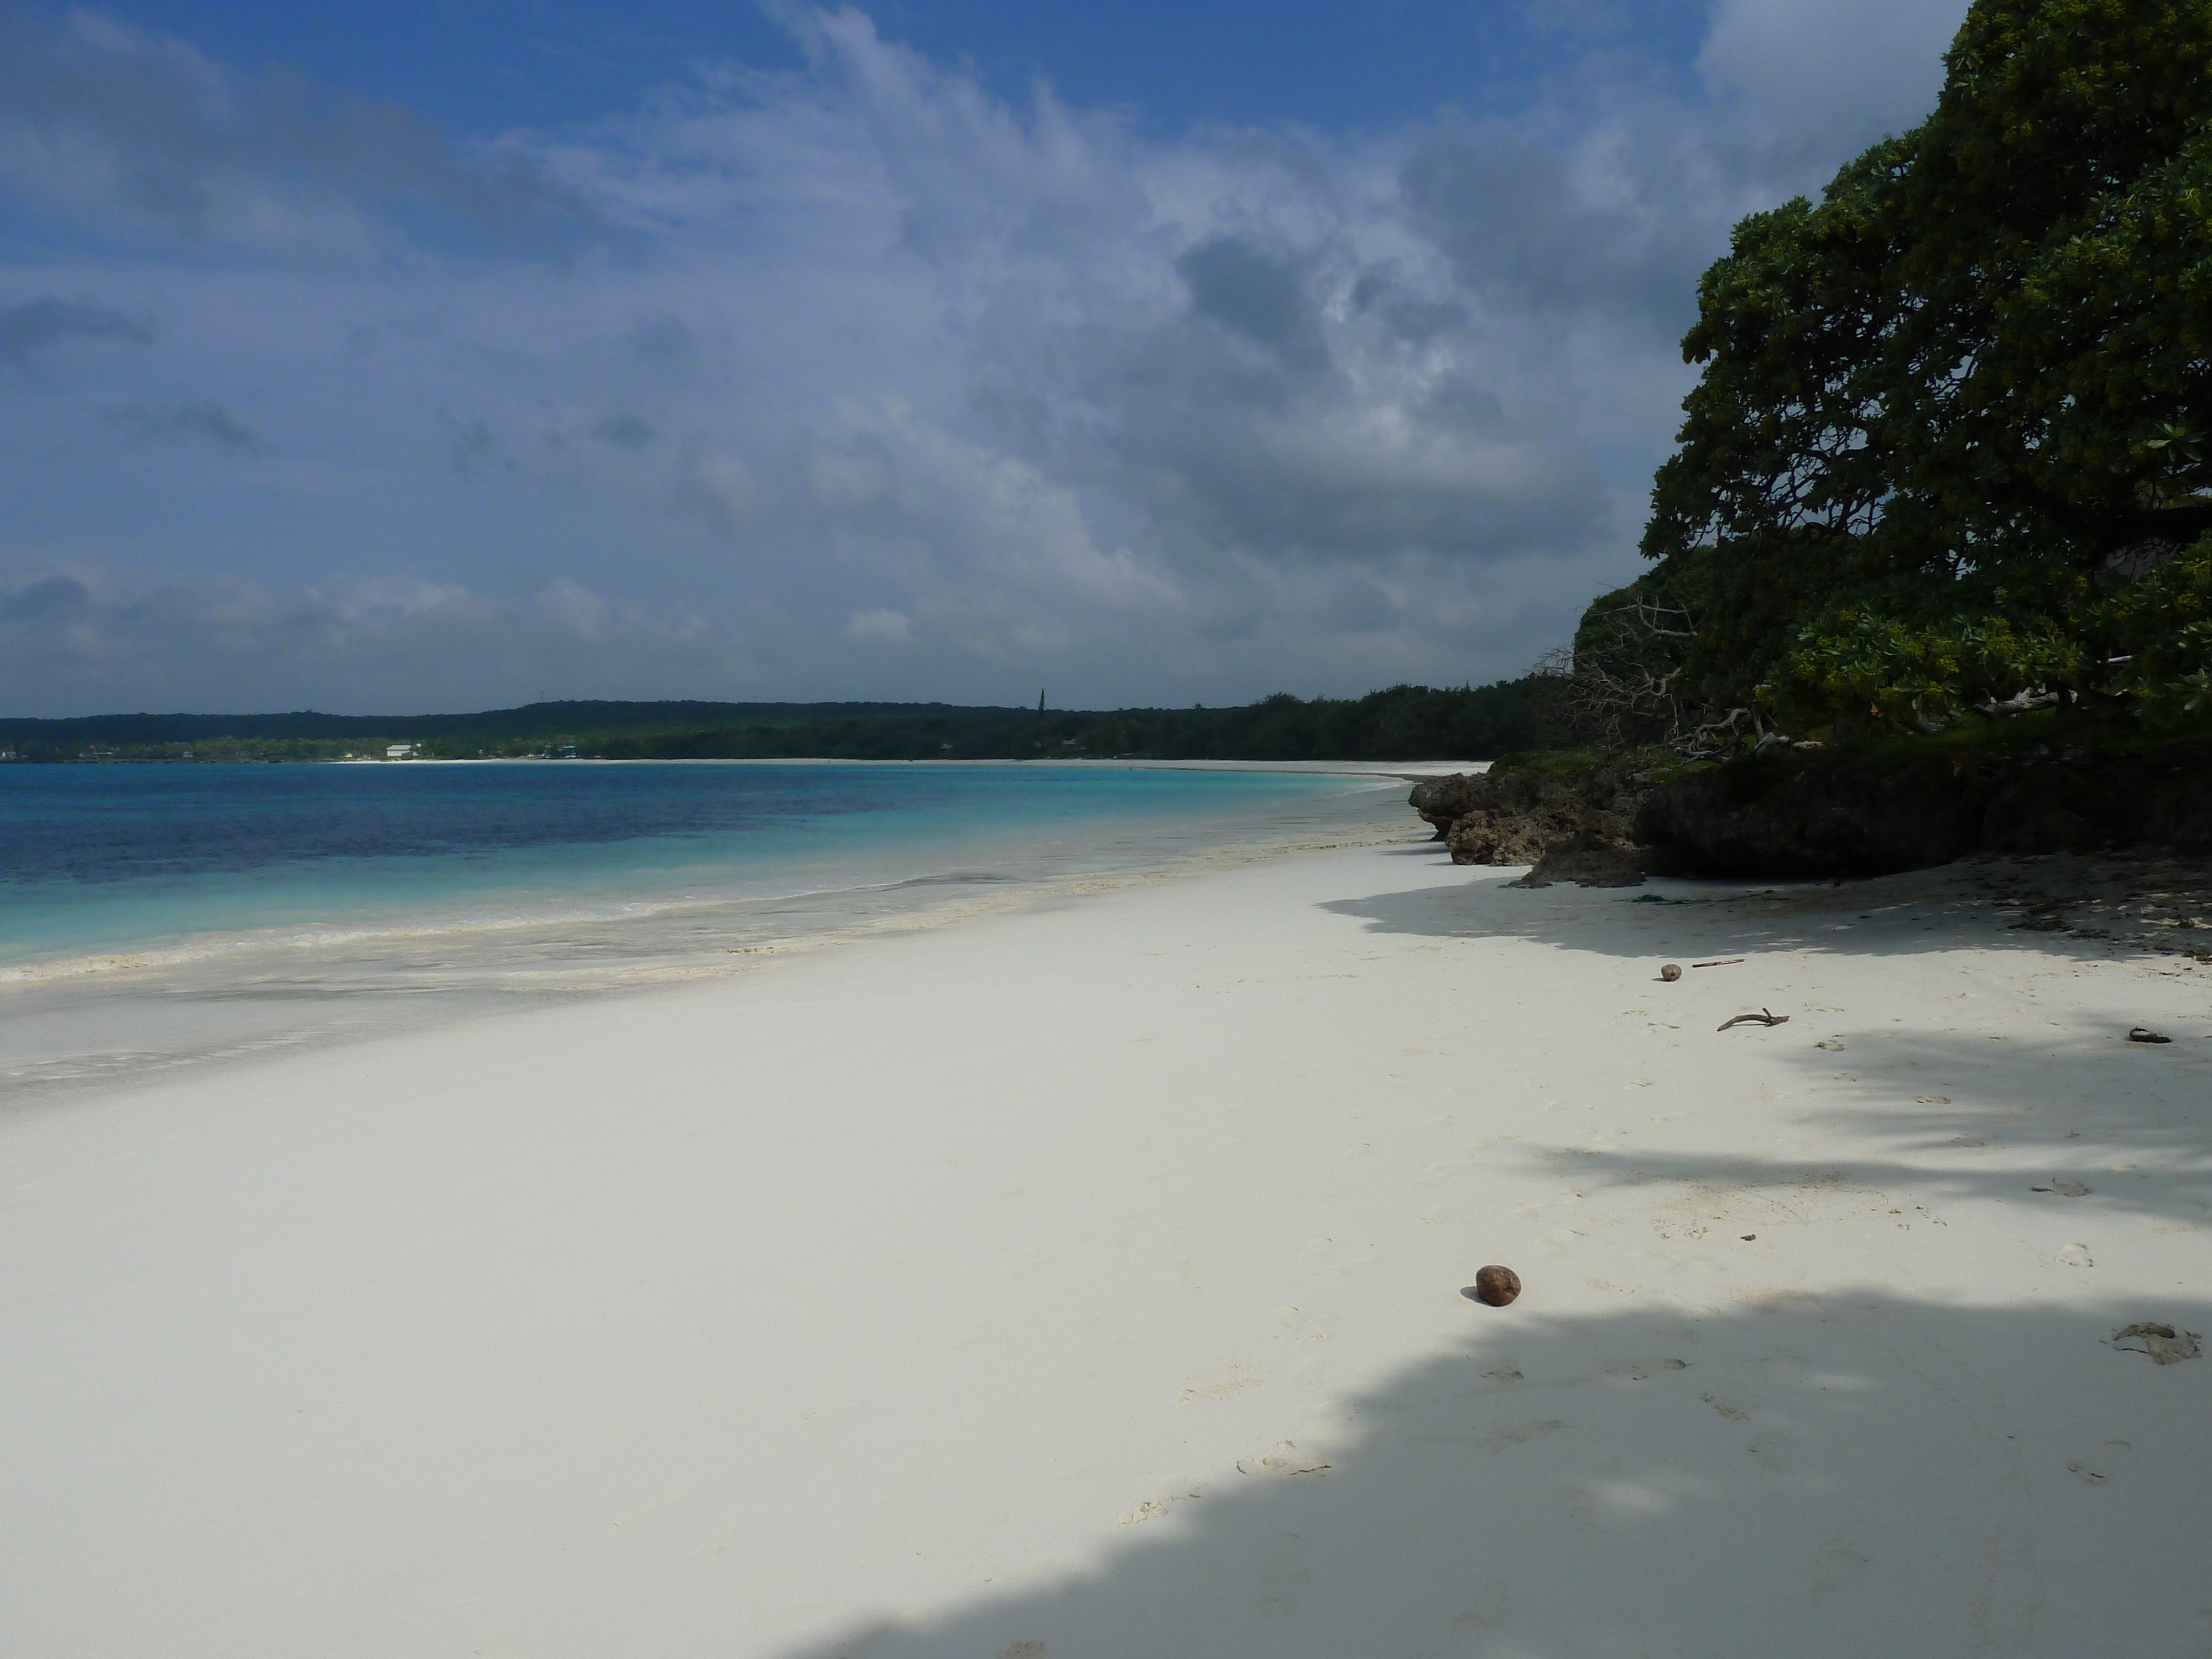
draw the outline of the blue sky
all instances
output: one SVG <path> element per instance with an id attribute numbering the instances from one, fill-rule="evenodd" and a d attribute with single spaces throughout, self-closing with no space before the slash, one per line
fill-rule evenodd
<path id="1" fill-rule="evenodd" d="M 1688 379 L 1677 349 L 1699 271 L 1741 215 L 1812 188 L 1863 144 L 1926 112 L 1960 7 L 1868 0 L 1125 6 L 478 3 L 336 8 L 150 1 L 98 8 L 0 7 L 0 713 L 291 707 L 400 712 L 568 696 L 1023 700 L 1043 683 L 1062 705 L 1231 700 L 1510 675 L 1565 635 L 1582 602 L 1634 571 L 1633 542 Z"/>
<path id="2" fill-rule="evenodd" d="M 1041 78 L 1075 105 L 1129 109 L 1146 131 L 1167 134 L 1201 123 L 1304 123 L 1339 131 L 1388 129 L 1443 104 L 1487 113 L 1523 109 L 1550 77 L 1577 70 L 1595 52 L 1610 53 L 1622 71 L 1680 91 L 1692 90 L 1707 9 L 1692 0 L 1631 4 L 1574 0 L 1535 8 L 1491 0 L 1370 0 L 1366 5 L 1147 3 L 1085 6 L 986 0 L 909 1 L 868 9 L 880 30 L 939 63 L 969 71 L 998 95 L 1018 97 Z M 797 37 L 769 11 L 744 1 L 600 6 L 568 0 L 392 0 L 369 9 L 238 3 L 234 0 L 153 0 L 106 8 L 106 14 L 143 29 L 173 34 L 242 70 L 279 65 L 418 111 L 458 137 L 489 137 L 518 126 L 555 130 L 632 107 L 655 88 L 684 81 L 702 65 L 738 62 L 765 70 L 801 70 L 807 61 Z"/>

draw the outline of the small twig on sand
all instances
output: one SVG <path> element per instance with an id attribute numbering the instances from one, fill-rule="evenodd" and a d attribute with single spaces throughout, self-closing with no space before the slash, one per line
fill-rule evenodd
<path id="1" fill-rule="evenodd" d="M 1747 959 L 1739 957 L 1692 963 L 1692 968 L 1703 968 L 1724 965 L 1733 965 L 1741 963 Z"/>
<path id="2" fill-rule="evenodd" d="M 1739 1014 L 1723 1023 L 1717 1030 L 1723 1031 L 1740 1023 L 1753 1023 L 1770 1027 L 1788 1022 L 1790 1016 L 1777 1016 L 1763 1008 L 1759 1012 Z"/>

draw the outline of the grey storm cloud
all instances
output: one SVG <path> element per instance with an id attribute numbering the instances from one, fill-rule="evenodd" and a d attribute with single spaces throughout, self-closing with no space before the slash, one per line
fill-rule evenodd
<path id="1" fill-rule="evenodd" d="M 185 238 L 343 248 L 363 237 L 362 206 L 414 205 L 442 213 L 476 231 L 505 238 L 538 238 L 590 222 L 592 214 L 580 193 L 552 178 L 539 158 L 511 149 L 465 154 L 406 109 L 329 91 L 282 69 L 246 77 L 223 70 L 179 40 L 142 33 L 84 10 L 53 15 L 26 8 L 0 9 L 0 176 L 49 208 L 95 224 L 153 230 Z"/>
<path id="2" fill-rule="evenodd" d="M 1327 368 L 1327 355 L 1300 270 L 1293 261 L 1274 256 L 1237 236 L 1215 236 L 1183 251 L 1174 265 L 1190 289 L 1194 313 L 1221 325 L 1277 353 L 1286 362 L 1316 370 Z"/>
<path id="3" fill-rule="evenodd" d="M 1589 531 L 1601 492 L 1587 460 L 1554 434 L 1514 428 L 1481 383 L 1475 349 L 1408 366 L 1384 343 L 1348 340 L 1338 348 L 1347 373 L 1285 373 L 1243 362 L 1220 343 L 1173 326 L 1118 366 L 1119 378 L 1098 392 L 1111 411 L 1112 458 L 1127 489 L 1186 543 L 1244 553 L 1373 562 L 1412 550 L 1475 559 L 1507 556 L 1534 545 L 1570 546 Z"/>
<path id="4" fill-rule="evenodd" d="M 591 429 L 592 434 L 604 441 L 635 453 L 644 449 L 656 436 L 656 428 L 648 422 L 635 415 L 624 414 L 608 417 L 595 423 Z"/>
<path id="5" fill-rule="evenodd" d="M 67 300 L 49 295 L 0 307 L 0 362 L 27 369 L 35 359 L 56 344 L 70 339 L 119 341 L 149 345 L 155 337 L 149 324 L 125 312 L 87 299 Z"/>
<path id="6" fill-rule="evenodd" d="M 1668 155 L 1668 143 L 1636 145 L 1632 185 L 1613 198 L 1577 190 L 1568 171 L 1574 161 L 1512 132 L 1452 123 L 1425 137 L 1407 159 L 1399 175 L 1404 202 L 1422 234 L 1448 257 L 1465 289 L 1528 312 L 1585 318 L 1606 313 L 1664 335 L 1679 336 L 1693 316 L 1695 277 L 1713 256 L 1729 216 L 1728 203 L 1698 189 L 1702 180 L 1680 177 L 1675 168 L 1704 158 Z M 1667 125 L 1654 112 L 1653 126 Z"/>
<path id="7" fill-rule="evenodd" d="M 90 602 L 90 591 L 75 579 L 56 575 L 28 582 L 12 592 L 0 595 L 0 623 L 29 626 L 49 624 L 75 617 L 87 609 Z"/>
<path id="8" fill-rule="evenodd" d="M 467 477 L 494 464 L 500 445 L 490 424 L 481 417 L 459 418 L 447 413 L 442 417 L 449 436 L 449 453 L 452 468 L 458 476 Z"/>
<path id="9" fill-rule="evenodd" d="M 0 398 L 0 605 L 25 606 L 0 657 L 0 706 L 293 702 L 399 709 L 571 693 L 1010 701 L 1048 677 L 1057 701 L 1184 702 L 1511 675 L 1565 636 L 1586 599 L 1635 572 L 1635 538 L 1689 378 L 1677 350 L 1697 276 L 1738 216 L 1801 190 L 1933 97 L 1942 33 L 1921 0 L 1716 0 L 1694 92 L 1664 96 L 1593 58 L 1510 117 L 1429 117 L 1371 135 L 1206 130 L 1152 138 L 1125 114 L 1070 108 L 1044 89 L 1012 101 L 879 35 L 862 12 L 785 9 L 811 66 L 786 76 L 718 71 L 583 133 L 458 151 L 403 113 L 210 64 L 187 46 L 74 14 L 0 41 L 0 184 L 111 239 L 96 270 L 0 268 L 14 293 L 100 293 L 0 311 L 0 359 L 23 367 L 70 338 L 145 341 L 139 315 L 161 318 L 158 350 L 85 356 L 81 375 L 18 374 Z M 466 259 L 330 258 L 405 242 L 393 210 L 427 200 L 474 225 L 595 223 L 637 257 L 563 261 L 488 240 Z M 125 446 L 53 443 L 100 409 L 114 431 L 168 447 L 158 466 Z"/>
<path id="10" fill-rule="evenodd" d="M 697 356 L 700 347 L 692 330 L 681 317 L 664 311 L 640 319 L 631 331 L 631 342 L 639 356 L 647 362 L 665 368 L 687 363 Z"/>
<path id="11" fill-rule="evenodd" d="M 1402 292 L 1395 270 L 1388 264 L 1364 270 L 1352 283 L 1347 296 L 1352 313 L 1378 316 L 1401 343 L 1415 347 L 1423 346 L 1443 335 L 1467 327 L 1472 318 L 1467 304 L 1456 299 L 1432 300 Z"/>
<path id="12" fill-rule="evenodd" d="M 107 424 L 137 442 L 206 441 L 225 450 L 252 451 L 264 447 L 258 435 L 221 405 L 205 401 L 189 401 L 161 407 L 131 404 L 111 407 L 101 411 Z"/>

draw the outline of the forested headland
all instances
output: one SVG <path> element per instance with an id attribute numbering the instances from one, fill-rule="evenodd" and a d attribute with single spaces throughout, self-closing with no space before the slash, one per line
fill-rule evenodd
<path id="1" fill-rule="evenodd" d="M 615 759 L 818 758 L 881 760 L 1097 759 L 1346 760 L 1484 759 L 1565 741 L 1567 732 L 1546 718 L 1542 684 L 1528 678 L 1462 688 L 1395 687 L 1351 700 L 1278 695 L 1247 706 L 1085 711 L 886 702 L 771 703 L 552 702 L 470 714 L 409 716 L 129 714 L 64 720 L 0 720 L 0 755 L 28 762 L 381 760 L 392 746 L 408 746 L 412 757 L 459 759 L 541 757 Z"/>
<path id="2" fill-rule="evenodd" d="M 1516 861 L 1559 850 L 1607 881 L 1646 871 L 1815 875 L 1938 864 L 1972 851 L 2038 854 L 2148 844 L 2212 851 L 2212 0 L 1976 0 L 1953 43 L 1935 112 L 1845 164 L 1820 195 L 1747 216 L 1702 280 L 1684 357 L 1699 370 L 1674 452 L 1656 471 L 1641 576 L 1589 605 L 1551 682 L 1589 763 L 1464 781 L 1419 803 L 1463 862 Z"/>
<path id="3" fill-rule="evenodd" d="M 1821 195 L 1746 217 L 1702 282 L 1684 356 L 1700 368 L 1675 452 L 1659 470 L 1642 550 L 1651 568 L 1588 609 L 1566 663 L 1582 727 L 1592 739 L 1853 738 L 1992 721 L 2049 707 L 2158 732 L 2212 713 L 2212 3 L 2186 0 L 1978 0 L 1954 40 L 1935 113 L 1844 165 Z"/>

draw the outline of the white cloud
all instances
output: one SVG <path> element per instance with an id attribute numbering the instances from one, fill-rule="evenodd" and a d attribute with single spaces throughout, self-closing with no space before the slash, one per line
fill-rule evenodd
<path id="1" fill-rule="evenodd" d="M 1583 599 L 1628 574 L 1648 479 L 1674 428 L 1693 280 L 1740 213 L 1807 185 L 1933 94 L 1921 12 L 1839 10 L 1722 0 L 1700 64 L 1711 95 L 1686 104 L 1590 70 L 1515 120 L 1433 118 L 1354 140 L 1298 131 L 1200 131 L 1164 141 L 1040 91 L 1012 103 L 883 38 L 857 10 L 790 13 L 813 67 L 789 76 L 723 70 L 593 131 L 459 152 L 394 112 L 241 78 L 181 45 L 80 17 L 29 39 L 31 69 L 0 70 L 0 180 L 118 241 L 108 253 L 0 262 L 0 319 L 27 319 L 0 402 L 10 522 L 0 530 L 0 593 L 81 579 L 85 605 L 17 629 L 0 662 L 0 704 L 167 698 L 176 706 L 310 702 L 404 709 L 572 692 L 1014 700 L 1042 656 L 1064 702 L 1184 702 L 1510 674 L 1563 635 Z M 427 204 L 474 240 L 428 240 L 394 207 Z M 558 259 L 496 240 L 520 227 L 570 237 Z M 1806 64 L 1857 52 L 1815 97 Z M 131 343 L 131 351 L 46 349 L 70 335 Z"/>
<path id="2" fill-rule="evenodd" d="M 1818 141 L 1842 136 L 1863 144 L 1870 128 L 1899 130 L 1915 124 L 1931 107 L 1942 82 L 1942 58 L 1967 11 L 1963 0 L 1717 0 L 1697 66 L 1714 91 L 1739 100 L 1766 125 Z"/>
<path id="3" fill-rule="evenodd" d="M 845 637 L 856 642 L 875 644 L 904 643 L 911 638 L 910 619 L 902 612 L 879 607 L 850 616 L 844 630 Z"/>

